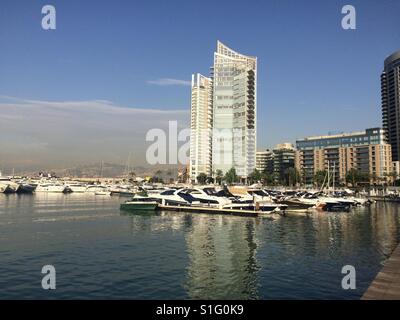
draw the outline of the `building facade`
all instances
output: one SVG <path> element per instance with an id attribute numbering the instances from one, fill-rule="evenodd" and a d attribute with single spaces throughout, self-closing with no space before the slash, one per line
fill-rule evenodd
<path id="1" fill-rule="evenodd" d="M 286 185 L 296 183 L 293 181 L 289 181 L 289 168 L 295 168 L 295 156 L 296 154 L 294 146 L 290 143 L 284 143 L 282 144 L 278 144 L 273 150 L 273 171 L 275 183 Z"/>
<path id="2" fill-rule="evenodd" d="M 218 41 L 217 44 L 217 50 L 214 54 L 214 64 L 211 70 L 211 76 L 213 80 L 213 132 L 212 153 L 213 171 L 221 170 L 224 173 L 234 166 L 238 175 L 242 178 L 246 178 L 256 167 L 256 141 L 257 83 L 257 58 L 244 55 L 236 52 Z"/>
<path id="3" fill-rule="evenodd" d="M 200 74 L 192 75 L 191 94 L 191 125 L 190 148 L 190 159 L 189 174 L 191 182 L 196 182 L 198 175 L 202 173 L 211 176 L 212 164 L 212 137 L 211 133 L 212 127 L 212 82 L 211 78 L 206 77 Z"/>
<path id="4" fill-rule="evenodd" d="M 384 70 L 381 75 L 381 88 L 382 110 L 382 115 L 383 127 L 385 130 L 388 143 L 392 146 L 392 151 L 393 161 L 400 161 L 400 51 L 397 51 L 384 60 Z"/>
<path id="5" fill-rule="evenodd" d="M 265 172 L 269 174 L 273 177 L 274 182 L 278 184 L 288 185 L 289 184 L 294 185 L 297 181 L 292 181 L 292 175 L 290 175 L 288 169 L 295 169 L 296 155 L 296 151 L 292 143 L 284 143 L 283 144 L 279 144 L 272 150 L 258 151 L 256 154 L 256 169 L 261 172 Z"/>
<path id="6" fill-rule="evenodd" d="M 379 128 L 371 128 L 361 132 L 348 133 L 326 136 L 320 136 L 310 137 L 296 141 L 297 148 L 295 161 L 296 167 L 303 179 L 303 183 L 308 184 L 313 184 L 314 175 L 319 171 L 327 171 L 334 172 L 336 178 L 340 181 L 345 182 L 346 175 L 349 170 L 354 169 L 362 173 L 369 175 L 371 182 L 386 178 L 392 171 L 392 157 L 391 146 L 386 143 L 384 130 Z"/>
<path id="7" fill-rule="evenodd" d="M 272 150 L 267 149 L 263 151 L 257 151 L 256 154 L 256 169 L 260 172 L 265 172 L 272 173 L 273 171 L 273 154 Z"/>

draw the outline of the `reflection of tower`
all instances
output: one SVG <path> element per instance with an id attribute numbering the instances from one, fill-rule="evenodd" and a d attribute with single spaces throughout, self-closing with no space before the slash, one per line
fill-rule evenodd
<path id="1" fill-rule="evenodd" d="M 374 238 L 378 245 L 380 250 L 384 255 L 388 257 L 397 246 L 398 242 L 398 234 L 400 226 L 398 215 L 398 205 L 395 203 L 390 203 L 380 202 L 376 204 L 377 210 L 371 214 L 371 223 L 372 233 Z"/>
<path id="2" fill-rule="evenodd" d="M 186 235 L 187 249 L 190 261 L 189 264 L 186 285 L 188 294 L 190 298 L 199 299 L 242 299 L 257 298 L 257 263 L 255 255 L 257 246 L 254 237 L 254 232 L 256 220 L 231 217 L 226 217 L 218 216 L 214 219 L 200 215 L 194 216 L 191 229 Z"/>

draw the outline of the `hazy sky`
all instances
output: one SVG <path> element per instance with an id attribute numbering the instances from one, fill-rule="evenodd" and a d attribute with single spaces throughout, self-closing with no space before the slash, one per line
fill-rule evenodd
<path id="1" fill-rule="evenodd" d="M 35 166 L 69 167 L 76 164 L 101 160 L 124 163 L 130 151 L 134 151 L 134 163 L 144 163 L 145 137 L 147 130 L 156 127 L 165 128 L 168 120 L 178 120 L 181 127 L 187 126 L 189 119 L 191 74 L 197 72 L 208 74 L 212 62 L 217 38 L 240 53 L 258 56 L 258 147 L 263 148 L 313 134 L 322 134 L 334 131 L 353 131 L 381 125 L 379 80 L 384 58 L 394 51 L 400 49 L 400 0 L 358 1 L 206 1 L 175 0 L 167 1 L 42 1 L 2 0 L 0 7 L 0 168 Z M 41 28 L 41 9 L 44 4 L 53 4 L 57 11 L 57 30 L 46 31 Z M 354 5 L 357 11 L 357 30 L 343 30 L 341 26 L 341 8 L 348 3 Z"/>

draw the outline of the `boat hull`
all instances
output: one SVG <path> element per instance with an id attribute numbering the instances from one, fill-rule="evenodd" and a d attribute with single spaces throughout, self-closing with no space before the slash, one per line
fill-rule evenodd
<path id="1" fill-rule="evenodd" d="M 65 191 L 65 187 L 63 186 L 48 186 L 50 187 L 45 186 L 43 187 L 39 185 L 35 190 L 36 193 L 42 193 L 40 192 L 49 193 L 64 193 Z"/>
<path id="2" fill-rule="evenodd" d="M 17 190 L 17 193 L 22 194 L 32 194 L 35 190 L 36 187 L 32 185 L 28 184 L 21 184 Z"/>
<path id="3" fill-rule="evenodd" d="M 15 193 L 17 190 L 19 186 L 16 184 L 10 182 L 9 184 L 0 184 L 0 193 L 8 194 Z"/>
<path id="4" fill-rule="evenodd" d="M 120 209 L 122 210 L 131 211 L 155 211 L 158 205 L 157 203 L 124 203 L 120 205 Z"/>

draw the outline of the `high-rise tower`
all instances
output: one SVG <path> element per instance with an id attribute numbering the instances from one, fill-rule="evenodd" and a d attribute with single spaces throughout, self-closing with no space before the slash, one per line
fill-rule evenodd
<path id="1" fill-rule="evenodd" d="M 195 183 L 199 174 L 203 173 L 211 177 L 212 162 L 211 164 L 211 148 L 212 112 L 212 80 L 198 73 L 197 75 L 192 75 L 191 96 L 191 126 L 190 149 L 190 180 Z"/>
<path id="2" fill-rule="evenodd" d="M 232 167 L 236 169 L 238 176 L 245 178 L 255 169 L 256 141 L 256 120 L 257 102 L 256 98 L 257 76 L 257 58 L 241 54 L 234 51 L 218 41 L 217 44 L 217 50 L 214 54 L 214 64 L 212 69 L 213 89 L 213 117 L 212 168 L 213 172 L 220 170 L 224 173 Z"/>
<path id="3" fill-rule="evenodd" d="M 381 75 L 381 85 L 382 107 L 382 113 L 383 127 L 385 130 L 387 141 L 392 147 L 392 153 L 393 161 L 400 161 L 400 51 L 397 51 L 384 60 L 384 70 Z"/>

